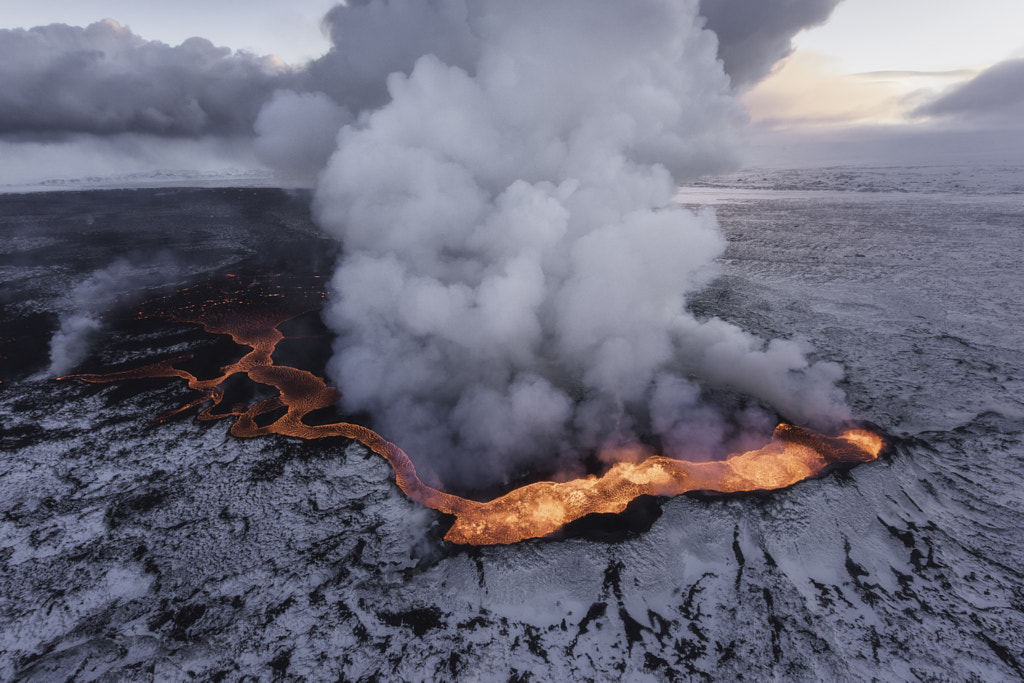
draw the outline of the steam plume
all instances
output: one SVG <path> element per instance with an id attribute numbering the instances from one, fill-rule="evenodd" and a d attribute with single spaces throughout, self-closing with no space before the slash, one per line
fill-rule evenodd
<path id="1" fill-rule="evenodd" d="M 323 168 L 334 150 L 336 136 L 342 125 L 352 120 L 351 112 L 320 91 L 302 93 L 289 90 L 282 90 L 275 93 L 271 100 L 263 106 L 255 122 L 255 150 L 258 157 L 268 165 L 296 175 L 311 175 Z"/>
<path id="2" fill-rule="evenodd" d="M 50 365 L 46 374 L 52 376 L 64 375 L 78 367 L 88 357 L 93 342 L 103 326 L 101 315 L 104 311 L 118 305 L 125 305 L 139 298 L 140 290 L 165 282 L 177 271 L 171 259 L 165 256 L 147 264 L 134 264 L 128 260 L 118 259 L 105 268 L 96 271 L 76 286 L 71 295 L 70 308 L 60 316 L 60 325 L 50 342 Z"/>
<path id="3" fill-rule="evenodd" d="M 703 29 L 696 2 L 669 0 L 566 0 L 383 2 L 371 0 L 335 10 L 332 29 L 344 34 L 346 18 L 437 27 L 415 42 L 364 39 L 351 59 L 340 42 L 332 53 L 350 90 L 356 77 L 414 61 L 408 73 L 391 73 L 383 91 L 367 82 L 356 89 L 364 102 L 386 102 L 341 130 L 338 148 L 324 171 L 314 200 L 317 218 L 347 249 L 333 280 L 336 294 L 325 316 L 339 336 L 330 371 L 343 391 L 346 409 L 371 411 L 378 429 L 399 442 L 447 484 L 490 483 L 555 454 L 568 469 L 580 452 L 644 434 L 677 451 L 693 447 L 709 455 L 766 418 L 752 405 L 722 412 L 701 397 L 707 387 L 729 388 L 751 395 L 804 423 L 821 424 L 845 415 L 834 364 L 809 364 L 798 344 L 778 340 L 767 345 L 719 319 L 701 323 L 685 311 L 685 294 L 708 283 L 724 244 L 712 213 L 687 211 L 670 203 L 677 181 L 734 164 L 733 131 L 740 117 L 711 32 Z"/>

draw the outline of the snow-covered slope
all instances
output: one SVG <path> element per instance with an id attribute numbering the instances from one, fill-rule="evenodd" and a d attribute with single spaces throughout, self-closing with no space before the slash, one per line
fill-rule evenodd
<path id="1" fill-rule="evenodd" d="M 231 438 L 224 423 L 146 422 L 186 396 L 182 386 L 168 382 L 94 386 L 16 376 L 0 385 L 0 679 L 39 680 L 686 680 L 1003 680 L 1024 677 L 1024 340 L 1019 331 L 1023 314 L 1024 209 L 1016 196 L 939 193 L 819 195 L 794 187 L 784 196 L 761 190 L 717 207 L 729 243 L 720 278 L 690 303 L 700 315 L 725 317 L 764 337 L 803 335 L 821 356 L 844 364 L 853 412 L 891 432 L 896 449 L 886 459 L 765 496 L 671 499 L 648 531 L 609 543 L 582 538 L 532 541 L 508 547 L 460 548 L 441 542 L 445 519 L 406 500 L 393 485 L 387 464 L 354 444 Z M 161 203 L 160 220 L 221 236 L 203 216 L 237 205 L 234 222 L 251 230 L 239 259 L 278 243 L 316 245 L 279 206 L 272 226 L 259 223 L 240 197 L 207 193 L 181 202 L 178 218 Z M 31 319 L 12 297 L 57 309 L 44 252 L 6 247 L 4 266 L 12 276 L 5 317 Z M 203 336 L 160 329 L 109 341 L 89 363 L 112 366 L 147 344 L 155 353 L 210 348 Z M 226 246 L 208 265 L 219 268 L 233 260 Z M 39 321 L 23 328 L 45 340 L 50 331 Z M 180 241 L 201 250 L 200 237 Z"/>

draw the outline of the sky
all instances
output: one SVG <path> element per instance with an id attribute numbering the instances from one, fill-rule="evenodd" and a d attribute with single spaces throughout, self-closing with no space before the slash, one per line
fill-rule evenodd
<path id="1" fill-rule="evenodd" d="M 974 117 L 929 117 L 919 110 L 926 103 L 967 82 L 995 64 L 1024 57 L 1024 4 L 1015 0 L 843 0 L 825 25 L 803 31 L 794 38 L 795 53 L 777 66 L 772 75 L 742 97 L 751 118 L 747 164 L 762 166 L 790 166 L 911 160 L 915 163 L 1018 162 L 1024 157 L 1021 133 L 1003 135 L 999 131 L 1022 119 L 1013 112 L 997 120 Z M 1005 87 L 1024 95 L 1024 84 L 1018 79 Z"/>
<path id="2" fill-rule="evenodd" d="M 1024 4 L 1017 0 L 845 0 L 835 11 L 827 25 L 809 30 L 796 37 L 797 52 L 827 55 L 840 73 L 849 74 L 877 71 L 949 71 L 981 68 L 1016 54 L 1024 54 Z M 83 25 L 111 17 L 145 38 L 175 44 L 197 34 L 217 44 L 264 54 L 275 54 L 290 64 L 317 57 L 330 46 L 319 22 L 335 0 L 180 0 L 174 3 L 147 3 L 130 0 L 36 0 L 30 3 L 8 3 L 0 17 L 0 28 L 23 28 L 55 22 Z"/>
<path id="3" fill-rule="evenodd" d="M 275 54 L 288 63 L 299 63 L 319 56 L 329 48 L 330 42 L 321 28 L 321 19 L 336 2 L 331 0 L 179 0 L 173 3 L 156 3 L 131 0 L 39 0 L 31 3 L 9 3 L 0 16 L 0 28 L 25 28 L 52 23 L 63 23 L 82 26 L 107 18 L 112 18 L 144 38 L 177 44 L 192 36 L 206 37 L 215 44 L 262 54 Z"/>
<path id="4" fill-rule="evenodd" d="M 894 137 L 914 139 L 906 149 L 930 151 L 943 148 L 949 130 L 961 135 L 955 147 L 982 153 L 1018 153 L 1024 143 L 1013 143 L 1007 152 L 1004 136 L 990 134 L 992 129 L 1005 129 L 1021 119 L 1019 101 L 1000 104 L 1002 116 L 981 116 L 963 103 L 970 93 L 960 96 L 960 105 L 932 107 L 928 104 L 978 76 L 997 63 L 1024 58 L 1024 3 L 1019 0 L 842 0 L 825 24 L 799 32 L 793 40 L 795 51 L 754 88 L 743 88 L 740 96 L 749 116 L 747 164 L 824 163 L 847 154 L 852 147 L 870 156 L 892 150 Z M 261 55 L 274 55 L 289 65 L 300 66 L 324 54 L 332 44 L 322 19 L 335 0 L 180 0 L 176 3 L 143 3 L 132 0 L 40 0 L 8 6 L 0 16 L 0 28 L 24 28 L 54 23 L 84 26 L 109 17 L 141 38 L 177 46 L 191 36 L 202 36 L 216 45 Z M 986 103 L 1002 88 L 1024 92 L 1018 70 L 989 80 L 989 89 L 973 98 Z M 118 149 L 129 166 L 138 158 L 122 144 Z M 234 158 L 240 166 L 250 163 L 243 150 Z M 99 168 L 83 167 L 83 172 L 105 173 L 102 163 Z M 978 138 L 965 146 L 962 134 Z"/>
<path id="5" fill-rule="evenodd" d="M 828 23 L 798 35 L 795 42 L 798 49 L 833 55 L 845 73 L 891 70 L 944 71 L 969 68 L 983 68 L 1024 49 L 1024 4 L 1012 0 L 847 0 L 838 6 Z"/>
<path id="6" fill-rule="evenodd" d="M 1024 4 L 1015 0 L 844 0 L 825 25 L 802 32 L 794 40 L 796 51 L 747 101 L 755 120 L 778 118 L 809 125 L 808 117 L 845 125 L 866 120 L 878 123 L 898 122 L 915 93 L 934 92 L 971 78 L 984 68 L 1014 56 L 1024 56 Z M 827 97 L 800 96 L 825 92 Z"/>

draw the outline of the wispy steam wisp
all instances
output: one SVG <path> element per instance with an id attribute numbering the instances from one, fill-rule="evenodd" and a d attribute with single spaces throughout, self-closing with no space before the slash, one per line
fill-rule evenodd
<path id="1" fill-rule="evenodd" d="M 144 264 L 120 259 L 93 273 L 75 287 L 71 294 L 68 309 L 60 315 L 60 326 L 50 341 L 50 365 L 47 372 L 48 376 L 61 376 L 77 368 L 90 354 L 95 337 L 103 329 L 102 312 L 117 306 L 124 306 L 139 299 L 146 288 L 159 285 L 170 280 L 176 271 L 173 261 L 166 256 Z"/>

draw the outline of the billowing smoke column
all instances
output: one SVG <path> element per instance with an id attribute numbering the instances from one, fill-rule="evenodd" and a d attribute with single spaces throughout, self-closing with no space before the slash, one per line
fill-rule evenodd
<path id="1" fill-rule="evenodd" d="M 371 0 L 336 9 L 331 18 L 336 47 L 318 68 L 334 63 L 357 118 L 343 129 L 316 191 L 315 213 L 322 226 L 342 241 L 346 252 L 333 279 L 335 293 L 324 317 L 339 335 L 330 371 L 349 411 L 370 411 L 376 429 L 413 454 L 424 473 L 453 486 L 492 484 L 540 463 L 571 472 L 581 454 L 640 437 L 660 443 L 670 456 L 709 457 L 769 423 L 764 412 L 740 402 L 724 412 L 702 397 L 709 387 L 751 396 L 796 421 L 820 426 L 846 416 L 834 364 L 809 364 L 797 343 L 763 342 L 720 320 L 699 321 L 685 311 L 685 294 L 707 284 L 725 244 L 712 213 L 688 211 L 670 203 L 677 181 L 733 164 L 733 128 L 740 116 L 718 57 L 715 34 L 705 30 L 695 2 L 680 0 Z M 338 34 L 354 37 L 349 50 Z"/>

